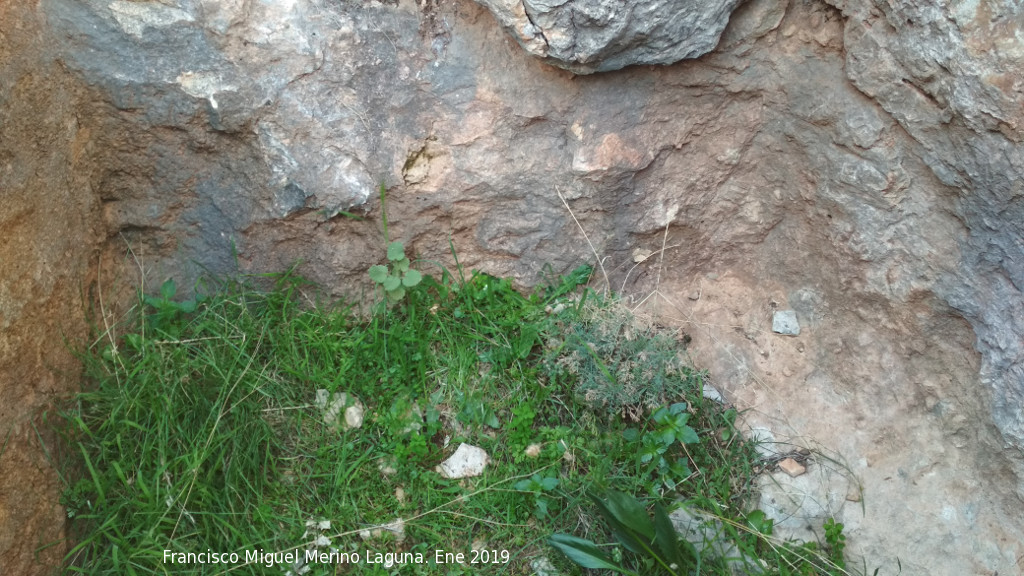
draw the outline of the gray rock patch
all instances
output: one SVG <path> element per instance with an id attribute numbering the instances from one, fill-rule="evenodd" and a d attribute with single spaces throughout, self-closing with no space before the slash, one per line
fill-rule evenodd
<path id="1" fill-rule="evenodd" d="M 772 326 L 772 331 L 776 333 L 785 335 L 796 336 L 800 334 L 800 327 L 795 310 L 782 310 L 774 312 Z"/>

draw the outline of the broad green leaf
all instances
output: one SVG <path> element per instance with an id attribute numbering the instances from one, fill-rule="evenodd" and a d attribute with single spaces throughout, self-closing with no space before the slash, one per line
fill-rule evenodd
<path id="1" fill-rule="evenodd" d="M 771 535 L 773 526 L 772 520 L 766 517 L 766 514 L 760 510 L 753 510 L 747 517 L 747 522 L 751 528 L 761 534 L 767 535 Z"/>
<path id="2" fill-rule="evenodd" d="M 602 553 L 598 547 L 591 541 L 564 534 L 554 534 L 548 540 L 549 544 L 561 551 L 571 560 L 580 566 L 591 569 L 606 569 L 624 573 L 628 573 Z"/>
<path id="3" fill-rule="evenodd" d="M 404 246 L 400 241 L 395 241 L 390 243 L 387 249 L 387 257 L 389 261 L 396 262 L 405 259 Z"/>
<path id="4" fill-rule="evenodd" d="M 545 477 L 541 483 L 543 490 L 548 491 L 553 489 L 557 487 L 559 483 L 559 479 L 552 477 Z"/>
<path id="5" fill-rule="evenodd" d="M 421 282 L 422 278 L 422 274 L 416 270 L 410 269 L 404 274 L 402 281 L 403 285 L 407 287 L 413 287 L 417 285 Z"/>
<path id="6" fill-rule="evenodd" d="M 605 503 L 606 508 L 612 515 L 615 520 L 624 526 L 650 539 L 654 538 L 654 527 L 642 503 L 631 495 L 614 491 L 608 491 Z"/>
<path id="7" fill-rule="evenodd" d="M 398 272 L 403 273 L 409 270 L 411 263 L 409 259 L 406 257 L 393 263 L 394 269 Z"/>
<path id="8" fill-rule="evenodd" d="M 398 276 L 388 275 L 383 281 L 383 286 L 385 290 L 389 291 L 394 291 L 401 287 L 401 280 Z"/>
<path id="9" fill-rule="evenodd" d="M 640 502 L 631 496 L 609 490 L 606 501 L 602 501 L 591 495 L 601 514 L 605 518 L 616 537 L 626 548 L 635 553 L 645 554 L 654 538 L 654 527 L 643 506 Z"/>
<path id="10" fill-rule="evenodd" d="M 691 444 L 698 443 L 700 440 L 696 432 L 691 427 L 687 426 L 683 426 L 678 438 L 680 442 L 687 444 Z"/>
<path id="11" fill-rule="evenodd" d="M 370 267 L 369 271 L 369 275 L 372 280 L 378 284 L 382 284 L 388 276 L 388 270 L 386 266 L 380 265 L 375 265 Z"/>
<path id="12" fill-rule="evenodd" d="M 654 510 L 654 523 L 656 535 L 655 542 L 658 552 L 666 565 L 676 565 L 675 573 L 684 574 L 684 566 L 689 565 L 689 560 L 682 557 L 680 548 L 678 544 L 679 536 L 665 510 L 660 504 L 656 504 Z"/>

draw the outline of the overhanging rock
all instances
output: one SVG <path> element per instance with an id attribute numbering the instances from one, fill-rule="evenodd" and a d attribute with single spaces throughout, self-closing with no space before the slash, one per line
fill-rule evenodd
<path id="1" fill-rule="evenodd" d="M 681 60 L 702 56 L 715 48 L 732 12 L 740 0 L 714 0 L 703 2 L 688 0 L 643 0 L 632 2 L 617 0 L 476 0 L 491 11 L 503 27 L 530 53 L 553 65 L 581 74 L 617 70 L 630 65 L 672 64 Z"/>

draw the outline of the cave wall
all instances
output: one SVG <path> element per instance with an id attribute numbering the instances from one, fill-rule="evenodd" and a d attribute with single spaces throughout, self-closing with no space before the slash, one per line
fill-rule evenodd
<path id="1" fill-rule="evenodd" d="M 37 5 L 4 3 L 26 26 L 13 35 L 3 27 L 2 151 L 23 177 L 2 171 L 6 211 L 25 205 L 24 233 L 4 226 L 5 245 L 64 254 L 59 268 L 31 259 L 38 280 L 21 288 L 39 310 L 21 329 L 52 336 L 66 317 L 82 332 L 81 288 L 96 268 L 154 284 L 173 276 L 185 287 L 201 274 L 283 270 L 301 259 L 300 272 L 340 295 L 367 292 L 366 270 L 383 255 L 378 184 L 386 183 L 390 230 L 422 259 L 450 264 L 449 237 L 464 265 L 531 283 L 595 259 L 581 226 L 603 260 L 612 287 L 693 336 L 691 353 L 732 401 L 750 410 L 750 421 L 793 439 L 812 438 L 831 449 L 863 483 L 863 502 L 838 503 L 834 512 L 849 528 L 850 549 L 890 568 L 897 556 L 909 574 L 1012 573 L 1024 539 L 1022 304 L 1022 110 L 1020 8 L 1006 2 L 948 4 L 876 1 L 750 0 L 734 11 L 715 50 L 695 60 L 578 75 L 537 60 L 499 26 L 502 20 L 471 1 L 181 0 L 174 2 L 43 0 Z M 796 339 L 771 334 L 771 313 L 784 308 L 796 309 L 804 330 Z M 26 341 L 11 358 L 42 354 L 45 340 Z M 49 401 L 43 396 L 15 404 L 20 418 Z M 88 254 L 94 238 L 104 239 L 101 259 Z"/>

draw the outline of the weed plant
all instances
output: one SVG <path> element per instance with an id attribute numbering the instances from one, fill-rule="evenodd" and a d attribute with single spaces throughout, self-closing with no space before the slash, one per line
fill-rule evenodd
<path id="1" fill-rule="evenodd" d="M 684 362 L 674 339 L 637 321 L 616 301 L 582 289 L 590 270 L 584 268 L 524 296 L 508 280 L 457 270 L 402 283 L 402 298 L 386 298 L 365 318 L 343 303 L 308 303 L 316 288 L 291 273 L 270 277 L 271 287 L 256 291 L 251 281 L 227 281 L 186 302 L 176 301 L 173 283 L 141 301 L 139 311 L 82 356 L 89 378 L 64 414 L 66 438 L 76 457 L 77 482 L 66 487 L 64 501 L 71 521 L 73 545 L 65 571 L 74 574 L 531 574 L 543 556 L 563 574 L 583 574 L 578 557 L 563 555 L 548 543 L 553 533 L 590 543 L 616 565 L 603 568 L 640 574 L 670 573 L 631 548 L 607 515 L 606 494 L 630 495 L 640 510 L 670 510 L 681 502 L 719 519 L 719 535 L 763 574 L 842 574 L 841 526 L 832 525 L 830 541 L 800 546 L 771 540 L 771 521 L 745 508 L 757 453 L 735 430 L 736 412 L 703 397 L 703 374 Z M 462 441 L 485 449 L 491 460 L 483 476 L 459 480 L 444 479 L 434 470 Z M 344 394 L 365 408 L 362 426 L 348 428 L 327 421 L 316 403 L 317 390 Z M 359 562 L 305 563 L 306 551 L 356 554 Z M 699 568 L 677 573 L 730 574 L 736 565 L 708 556 Z M 437 550 L 463 554 L 464 562 L 437 563 Z M 181 553 L 206 554 L 200 562 L 171 562 Z M 412 553 L 389 566 L 385 554 Z"/>

